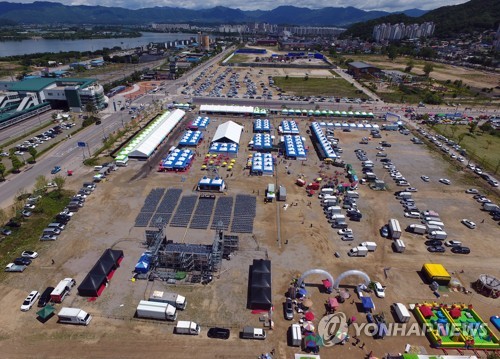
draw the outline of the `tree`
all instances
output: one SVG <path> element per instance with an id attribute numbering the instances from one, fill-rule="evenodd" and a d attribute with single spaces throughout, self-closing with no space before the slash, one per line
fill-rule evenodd
<path id="1" fill-rule="evenodd" d="M 425 75 L 425 76 L 429 77 L 429 75 L 433 70 L 434 68 L 432 64 L 427 62 L 426 62 L 424 66 L 423 71 Z"/>
<path id="2" fill-rule="evenodd" d="M 473 121 L 468 124 L 468 129 L 470 134 L 474 134 L 475 131 L 477 127 L 477 122 L 475 121 Z"/>
<path id="3" fill-rule="evenodd" d="M 64 177 L 58 175 L 54 177 L 53 181 L 55 184 L 57 188 L 56 190 L 59 192 L 61 192 L 65 184 L 65 180 L 66 181 Z"/>
<path id="4" fill-rule="evenodd" d="M 387 55 L 390 60 L 393 61 L 397 58 L 398 54 L 397 46 L 391 45 L 387 48 Z"/>
<path id="5" fill-rule="evenodd" d="M 6 169 L 5 165 L 1 162 L 0 163 L 0 173 L 2 182 L 4 180 L 5 180 L 4 174 L 5 176 Z"/>
<path id="6" fill-rule="evenodd" d="M 490 123 L 486 122 L 484 123 L 483 124 L 479 126 L 479 128 L 483 133 L 492 131 L 493 129 L 493 128 Z"/>
<path id="7" fill-rule="evenodd" d="M 459 146 L 465 137 L 466 133 L 465 132 L 458 135 L 458 141 L 457 143 Z"/>
<path id="8" fill-rule="evenodd" d="M 285 80 L 288 80 L 289 79 L 289 75 L 288 74 L 285 76 Z"/>
<path id="9" fill-rule="evenodd" d="M 21 168 L 23 164 L 19 158 L 15 155 L 11 157 L 12 166 L 13 172 L 14 172 L 18 173 L 20 168 Z"/>
<path id="10" fill-rule="evenodd" d="M 35 162 L 36 162 L 36 157 L 38 152 L 37 152 L 36 148 L 32 147 L 29 147 L 28 151 L 32 158 L 32 161 Z"/>
<path id="11" fill-rule="evenodd" d="M 413 59 L 409 59 L 406 65 L 406 67 L 404 71 L 408 73 L 412 70 L 414 66 L 414 62 Z"/>
<path id="12" fill-rule="evenodd" d="M 304 80 L 308 81 L 307 80 L 309 79 L 309 75 L 307 73 L 304 78 Z"/>
<path id="13" fill-rule="evenodd" d="M 48 182 L 45 176 L 41 175 L 40 175 L 36 177 L 34 187 L 34 192 L 39 193 L 45 192 L 46 187 Z"/>

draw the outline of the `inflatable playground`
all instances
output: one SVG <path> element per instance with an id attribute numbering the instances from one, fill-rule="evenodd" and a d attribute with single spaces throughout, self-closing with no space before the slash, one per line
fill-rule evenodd
<path id="1" fill-rule="evenodd" d="M 450 306 L 445 304 L 430 303 L 416 304 L 414 310 L 416 319 L 427 328 L 427 335 L 434 347 L 440 348 L 500 350 L 500 345 L 499 339 L 470 305 L 460 304 L 454 304 Z"/>

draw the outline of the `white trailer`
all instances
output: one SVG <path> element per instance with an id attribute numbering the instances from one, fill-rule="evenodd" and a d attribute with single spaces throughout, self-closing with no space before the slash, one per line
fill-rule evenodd
<path id="1" fill-rule="evenodd" d="M 407 227 L 408 231 L 409 231 L 416 234 L 425 234 L 427 230 L 427 228 L 425 225 L 417 224 L 412 224 Z"/>
<path id="2" fill-rule="evenodd" d="M 428 238 L 430 239 L 445 240 L 447 237 L 447 233 L 444 231 L 433 231 L 429 233 Z"/>
<path id="3" fill-rule="evenodd" d="M 405 243 L 400 239 L 398 239 L 393 241 L 394 251 L 398 253 L 402 253 L 404 252 L 406 248 Z"/>
<path id="4" fill-rule="evenodd" d="M 171 292 L 155 291 L 154 291 L 152 296 L 149 299 L 149 301 L 154 302 L 158 302 L 167 303 L 171 305 L 180 310 L 184 310 L 185 309 L 187 305 L 187 301 L 185 297 L 176 293 Z"/>
<path id="5" fill-rule="evenodd" d="M 389 233 L 392 239 L 399 239 L 401 236 L 401 228 L 398 220 L 396 219 L 390 219 L 388 225 L 389 229 Z"/>
<path id="6" fill-rule="evenodd" d="M 142 318 L 162 320 L 176 321 L 177 317 L 176 308 L 171 305 L 167 303 L 155 302 L 141 300 L 137 308 L 137 317 Z"/>
<path id="7" fill-rule="evenodd" d="M 178 321 L 176 326 L 175 326 L 174 330 L 176 334 L 197 335 L 199 335 L 201 330 L 200 326 L 196 323 L 191 321 Z"/>
<path id="8" fill-rule="evenodd" d="M 401 303 L 393 303 L 393 305 L 391 306 L 395 313 L 400 323 L 405 323 L 409 321 L 411 317 L 409 312 L 405 305 Z"/>
<path id="9" fill-rule="evenodd" d="M 363 242 L 359 245 L 368 249 L 368 251 L 373 252 L 376 250 L 377 246 L 376 242 Z"/>
<path id="10" fill-rule="evenodd" d="M 78 308 L 74 308 L 62 307 L 58 314 L 58 322 L 61 323 L 81 325 L 85 325 L 85 326 L 89 324 L 92 318 L 90 314 Z"/>

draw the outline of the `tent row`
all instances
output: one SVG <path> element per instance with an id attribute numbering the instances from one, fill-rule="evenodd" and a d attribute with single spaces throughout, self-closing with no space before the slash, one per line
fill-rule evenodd
<path id="1" fill-rule="evenodd" d="M 260 150 L 268 150 L 272 149 L 273 145 L 273 138 L 275 137 L 268 134 L 264 134 L 258 133 L 253 136 L 253 139 L 250 144 L 251 144 L 252 149 L 257 151 Z"/>
<path id="2" fill-rule="evenodd" d="M 217 154 L 221 153 L 233 157 L 237 156 L 239 148 L 239 145 L 232 143 L 228 143 L 212 142 L 209 149 L 209 153 Z"/>
<path id="3" fill-rule="evenodd" d="M 318 122 L 319 126 L 321 127 L 325 127 L 329 129 L 346 129 L 348 128 L 352 130 L 370 130 L 374 129 L 376 130 L 380 130 L 380 126 L 378 124 L 360 123 L 348 123 L 344 122 L 342 123 L 338 122 L 334 123 L 330 122 L 329 123 L 325 122 Z"/>
<path id="4" fill-rule="evenodd" d="M 322 116 L 345 117 L 369 118 L 373 118 L 376 116 L 372 112 L 346 111 L 319 110 L 293 109 L 282 109 L 281 112 L 282 115 L 311 116 Z"/>
<path id="5" fill-rule="evenodd" d="M 167 156 L 167 157 L 160 162 L 160 166 L 159 170 L 162 171 L 166 170 L 169 171 L 175 171 L 175 170 L 179 171 L 186 170 L 190 166 L 192 161 L 194 157 L 194 151 L 187 149 L 180 149 L 174 148 Z"/>
<path id="6" fill-rule="evenodd" d="M 274 160 L 272 155 L 268 153 L 255 153 L 252 158 L 251 173 L 255 175 L 268 175 L 272 176 L 274 173 Z"/>
<path id="7" fill-rule="evenodd" d="M 270 310 L 272 306 L 272 293 L 271 270 L 271 261 L 262 259 L 258 260 L 254 259 L 249 271 L 249 282 L 248 305 L 249 309 Z"/>
<path id="8" fill-rule="evenodd" d="M 324 134 L 322 129 L 318 123 L 314 121 L 311 125 L 311 129 L 314 136 L 319 145 L 321 153 L 324 158 L 329 158 L 333 159 L 337 157 L 337 156 L 330 143 Z"/>
<path id="9" fill-rule="evenodd" d="M 80 296 L 87 297 L 98 297 L 102 292 L 112 277 L 115 271 L 119 266 L 124 257 L 123 251 L 121 250 L 106 249 L 100 258 L 84 279 L 77 289 Z"/>
<path id="10" fill-rule="evenodd" d="M 171 132 L 183 118 L 185 114 L 185 112 L 181 110 L 177 109 L 171 112 L 165 112 L 153 121 L 144 129 L 135 136 L 118 154 L 118 156 L 127 156 L 131 158 L 136 158 L 144 160 L 148 158 L 160 144 Z"/>
<path id="11" fill-rule="evenodd" d="M 224 180 L 218 177 L 212 179 L 205 176 L 198 182 L 197 189 L 199 191 L 200 191 L 223 192 L 226 187 L 225 182 Z"/>
<path id="12" fill-rule="evenodd" d="M 233 114 L 239 114 L 254 115 L 254 107 L 250 106 L 238 106 L 218 105 L 200 105 L 200 113 L 210 113 Z"/>
<path id="13" fill-rule="evenodd" d="M 203 139 L 203 135 L 201 131 L 193 131 L 189 130 L 184 133 L 184 134 L 179 143 L 180 146 L 197 146 Z"/>
<path id="14" fill-rule="evenodd" d="M 300 136 L 286 135 L 282 137 L 282 142 L 284 143 L 286 156 L 289 158 L 306 158 L 306 151 L 304 143 L 304 139 Z"/>
<path id="15" fill-rule="evenodd" d="M 253 128 L 254 132 L 270 132 L 271 128 L 270 120 L 268 119 L 257 119 L 254 121 Z"/>
<path id="16" fill-rule="evenodd" d="M 294 121 L 283 120 L 280 125 L 279 128 L 279 132 L 283 134 L 299 134 L 299 129 L 297 123 Z"/>

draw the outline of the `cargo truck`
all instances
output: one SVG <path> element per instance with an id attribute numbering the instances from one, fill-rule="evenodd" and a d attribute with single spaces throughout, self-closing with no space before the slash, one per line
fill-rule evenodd
<path id="1" fill-rule="evenodd" d="M 353 257 L 366 257 L 368 253 L 368 249 L 366 247 L 360 246 L 358 246 L 354 248 L 349 249 L 348 256 Z"/>
<path id="2" fill-rule="evenodd" d="M 340 214 L 341 212 L 341 207 L 339 206 L 329 206 L 331 207 L 327 207 L 324 211 L 325 213 L 334 214 Z"/>
<path id="3" fill-rule="evenodd" d="M 431 233 L 433 231 L 442 231 L 443 227 L 437 225 L 433 225 L 427 224 L 426 227 L 426 233 Z"/>
<path id="4" fill-rule="evenodd" d="M 398 239 L 393 241 L 393 245 L 394 251 L 398 253 L 402 253 L 404 252 L 406 248 L 405 243 L 400 239 Z"/>
<path id="5" fill-rule="evenodd" d="M 388 225 L 390 238 L 395 239 L 399 239 L 401 235 L 401 228 L 398 220 L 396 219 L 390 219 Z"/>
<path id="6" fill-rule="evenodd" d="M 138 306 L 136 311 L 137 317 L 142 318 L 162 320 L 176 321 L 177 317 L 176 308 L 168 303 L 156 302 L 141 300 Z"/>
<path id="7" fill-rule="evenodd" d="M 411 199 L 412 197 L 412 193 L 410 192 L 400 192 L 397 196 L 396 198 L 399 199 Z"/>
<path id="8" fill-rule="evenodd" d="M 378 245 L 374 242 L 363 242 L 359 245 L 368 249 L 368 251 L 373 252 L 376 250 L 377 246 Z"/>
<path id="9" fill-rule="evenodd" d="M 76 283 L 74 279 L 70 278 L 66 278 L 62 280 L 59 283 L 50 294 L 51 300 L 52 301 L 56 303 L 61 303 L 64 299 L 69 293 L 71 289 Z"/>
<path id="10" fill-rule="evenodd" d="M 74 308 L 62 307 L 58 314 L 58 322 L 61 323 L 80 325 L 88 325 L 93 317 L 86 312 L 78 308 Z"/>
<path id="11" fill-rule="evenodd" d="M 407 229 L 408 231 L 416 234 L 425 234 L 427 230 L 427 227 L 424 225 L 416 224 L 412 224 L 407 227 Z"/>
<path id="12" fill-rule="evenodd" d="M 447 233 L 444 231 L 433 231 L 428 234 L 428 238 L 430 239 L 445 240 L 447 237 Z"/>
<path id="13" fill-rule="evenodd" d="M 495 204 L 491 203 L 483 203 L 482 209 L 485 211 L 490 212 L 496 211 L 500 210 L 499 206 Z"/>
<path id="14" fill-rule="evenodd" d="M 201 331 L 201 330 L 200 326 L 196 323 L 191 321 L 178 321 L 176 327 L 175 325 L 174 331 L 176 334 L 193 335 L 199 335 Z"/>
<path id="15" fill-rule="evenodd" d="M 255 339 L 262 340 L 266 339 L 266 333 L 264 329 L 251 327 L 249 326 L 245 326 L 242 331 L 241 334 L 241 338 L 244 339 Z"/>
<path id="16" fill-rule="evenodd" d="M 394 312 L 400 323 L 407 323 L 410 319 L 411 317 L 409 312 L 405 305 L 401 303 L 393 303 L 391 307 L 391 308 Z"/>
<path id="17" fill-rule="evenodd" d="M 149 299 L 149 301 L 154 302 L 158 302 L 167 303 L 175 307 L 176 309 L 183 310 L 185 309 L 187 305 L 187 301 L 185 297 L 173 292 L 154 291 L 152 296 Z"/>

